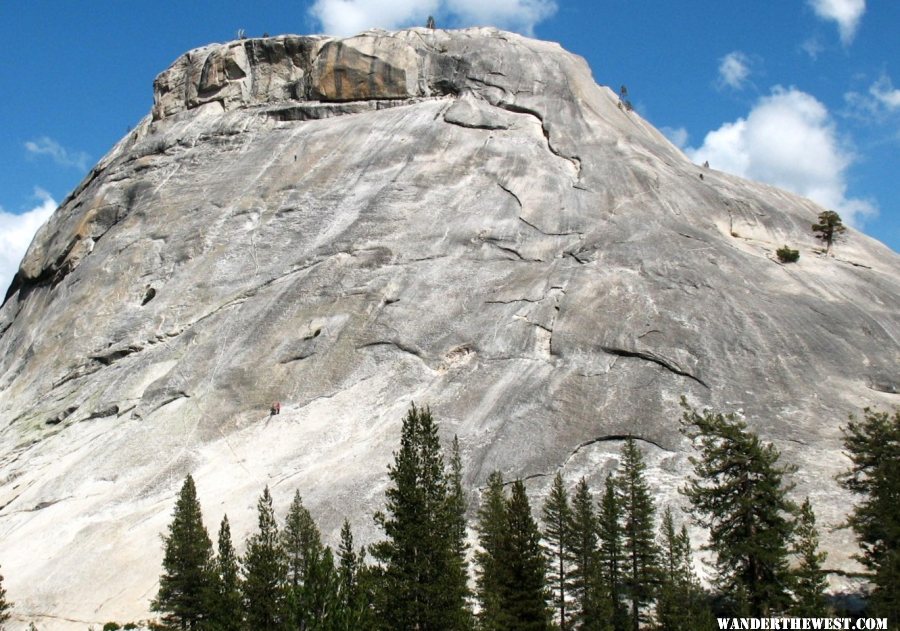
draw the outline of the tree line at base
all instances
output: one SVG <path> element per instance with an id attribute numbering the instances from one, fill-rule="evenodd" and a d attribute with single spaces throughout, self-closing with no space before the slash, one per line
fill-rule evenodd
<path id="1" fill-rule="evenodd" d="M 700 586 L 688 531 L 667 506 L 660 518 L 648 484 L 643 453 L 634 437 L 624 440 L 617 471 L 607 476 L 597 499 L 583 477 L 570 493 L 558 473 L 540 512 L 543 529 L 536 521 L 522 480 L 505 481 L 499 472 L 491 473 L 481 494 L 474 527 L 478 543 L 469 555 L 460 451 L 455 437 L 446 463 L 430 410 L 412 406 L 403 421 L 399 448 L 390 464 L 384 510 L 373 516 L 385 538 L 366 549 L 356 547 L 346 519 L 336 552 L 322 543 L 320 532 L 297 490 L 282 525 L 277 518 L 268 486 L 257 501 L 258 527 L 246 540 L 244 555 L 236 554 L 227 516 L 221 521 L 215 549 L 205 527 L 193 478 L 185 478 L 164 541 L 163 571 L 152 609 L 160 614 L 162 628 L 218 631 L 245 630 L 550 631 L 710 630 L 717 628 L 715 616 L 767 617 L 772 616 L 822 617 L 830 614 L 814 513 L 808 498 L 799 507 L 789 499 L 794 468 L 779 464 L 779 453 L 733 415 L 693 410 L 683 402 L 682 429 L 694 444 L 693 472 L 683 489 L 694 523 L 708 530 L 712 562 L 711 590 Z M 844 446 L 853 466 L 838 481 L 860 499 L 847 521 L 861 545 L 858 558 L 868 571 L 871 583 L 866 614 L 900 620 L 900 409 L 891 414 L 866 409 L 862 420 L 851 418 L 844 430 Z M 0 626 L 11 608 L 0 578 Z M 474 560 L 474 582 L 470 583 L 469 557 Z"/>

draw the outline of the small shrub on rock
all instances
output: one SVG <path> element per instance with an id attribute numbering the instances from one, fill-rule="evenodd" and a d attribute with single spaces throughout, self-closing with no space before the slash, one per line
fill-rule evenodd
<path id="1" fill-rule="evenodd" d="M 781 263 L 793 263 L 799 261 L 799 251 L 791 248 L 786 245 L 785 246 L 776 250 L 776 256 Z"/>

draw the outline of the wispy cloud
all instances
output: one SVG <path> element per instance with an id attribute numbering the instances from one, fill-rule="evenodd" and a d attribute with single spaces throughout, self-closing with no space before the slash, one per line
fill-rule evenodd
<path id="1" fill-rule="evenodd" d="M 39 227 L 47 220 L 57 207 L 56 201 L 44 190 L 35 188 L 35 197 L 40 203 L 31 209 L 19 214 L 9 213 L 0 206 L 0 301 L 5 293 L 11 282 L 27 249 Z"/>
<path id="2" fill-rule="evenodd" d="M 879 79 L 870 85 L 865 94 L 853 91 L 844 94 L 845 101 L 849 107 L 845 113 L 850 116 L 871 123 L 883 123 L 892 118 L 896 114 L 900 114 L 900 88 L 895 88 L 889 75 L 882 74 Z"/>
<path id="3" fill-rule="evenodd" d="M 808 3 L 819 18 L 836 22 L 838 26 L 841 40 L 844 45 L 849 45 L 853 40 L 862 17 L 866 9 L 866 0 L 808 0 Z"/>
<path id="4" fill-rule="evenodd" d="M 713 168 L 778 186 L 807 197 L 827 208 L 838 211 L 850 225 L 860 226 L 867 217 L 875 215 L 877 210 L 873 202 L 847 196 L 846 172 L 854 160 L 854 153 L 840 142 L 836 127 L 826 107 L 813 96 L 794 88 L 786 89 L 779 86 L 774 88 L 769 96 L 759 99 L 746 117 L 727 123 L 707 134 L 701 147 L 687 149 L 686 153 L 697 163 L 709 161 Z"/>
<path id="5" fill-rule="evenodd" d="M 800 45 L 800 49 L 806 53 L 814 62 L 824 50 L 823 44 L 815 37 L 811 37 L 806 40 Z"/>
<path id="6" fill-rule="evenodd" d="M 886 75 L 882 75 L 870 88 L 869 92 L 883 107 L 892 112 L 900 110 L 900 88 L 894 88 L 890 77 Z"/>
<path id="7" fill-rule="evenodd" d="M 726 86 L 736 90 L 742 90 L 750 74 L 750 59 L 746 54 L 740 51 L 733 51 L 721 59 L 718 70 L 720 85 Z"/>
<path id="8" fill-rule="evenodd" d="M 689 139 L 689 134 L 685 127 L 674 128 L 670 127 L 662 127 L 660 130 L 668 139 L 671 142 L 679 148 L 683 148 L 686 146 Z"/>
<path id="9" fill-rule="evenodd" d="M 352 35 L 374 27 L 391 29 L 424 24 L 429 14 L 439 19 L 438 25 L 447 24 L 454 26 L 491 25 L 531 35 L 536 24 L 553 15 L 557 9 L 556 0 L 328 0 L 316 0 L 309 12 L 326 33 L 342 36 Z"/>
<path id="10" fill-rule="evenodd" d="M 30 140 L 24 143 L 25 148 L 29 156 L 49 156 L 56 163 L 61 166 L 68 167 L 74 167 L 86 172 L 89 165 L 90 156 L 83 152 L 74 151 L 67 149 L 53 139 L 46 136 L 43 136 L 34 140 Z"/>

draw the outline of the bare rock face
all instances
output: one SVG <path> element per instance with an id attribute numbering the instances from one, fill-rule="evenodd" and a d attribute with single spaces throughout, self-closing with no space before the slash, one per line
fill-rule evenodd
<path id="1" fill-rule="evenodd" d="M 751 426 L 799 466 L 796 495 L 809 495 L 823 525 L 837 525 L 850 505 L 833 476 L 846 468 L 839 427 L 864 406 L 894 406 L 900 386 L 900 258 L 885 246 L 853 230 L 830 256 L 823 255 L 809 228 L 822 208 L 783 191 L 696 166 L 636 114 L 619 107 L 615 93 L 595 84 L 585 63 L 556 45 L 490 29 L 454 31 L 416 29 L 342 39 L 288 36 L 208 46 L 184 55 L 156 79 L 154 111 L 107 155 L 38 232 L 0 309 L 0 557 L 9 595 L 25 616 L 58 628 L 146 617 L 161 567 L 160 540 L 185 473 L 194 474 L 210 532 L 227 512 L 238 543 L 255 525 L 254 501 L 267 483 L 283 509 L 296 489 L 332 539 L 347 515 L 363 542 L 377 536 L 370 515 L 380 504 L 402 417 L 411 401 L 432 406 L 445 437 L 460 436 L 468 486 L 475 491 L 492 470 L 526 478 L 537 502 L 557 469 L 571 485 L 584 474 L 597 490 L 626 435 L 641 438 L 660 504 L 677 504 L 691 447 L 678 431 L 680 396 L 697 406 L 742 411 Z M 831 568 L 852 569 L 853 535 L 822 528 Z M 802 252 L 798 264 L 779 265 L 773 251 L 786 243 Z M 280 416 L 267 415 L 273 400 L 282 404 Z"/>

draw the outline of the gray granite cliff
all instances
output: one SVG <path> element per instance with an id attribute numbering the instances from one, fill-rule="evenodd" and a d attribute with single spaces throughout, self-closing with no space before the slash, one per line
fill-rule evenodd
<path id="1" fill-rule="evenodd" d="M 55 628 L 144 618 L 160 572 L 161 544 L 178 486 L 192 472 L 211 533 L 227 511 L 238 543 L 255 526 L 255 499 L 268 483 L 282 512 L 296 488 L 331 540 L 346 514 L 363 542 L 376 536 L 370 513 L 379 506 L 402 417 L 411 401 L 432 406 L 445 438 L 460 436 L 467 486 L 475 491 L 493 469 L 525 479 L 538 502 L 557 469 L 571 485 L 584 474 L 597 489 L 627 434 L 641 439 L 658 502 L 677 505 L 691 447 L 678 431 L 682 394 L 695 406 L 742 411 L 749 424 L 798 466 L 796 496 L 811 496 L 832 568 L 854 569 L 852 533 L 828 528 L 844 519 L 850 500 L 833 479 L 846 466 L 839 428 L 851 412 L 900 402 L 900 256 L 855 230 L 826 257 L 809 228 L 822 208 L 793 194 L 695 165 L 592 76 L 584 61 L 551 44 L 491 29 L 374 31 L 346 39 L 288 36 L 208 46 L 186 53 L 156 79 L 153 112 L 105 156 L 35 237 L 0 310 L 0 557 L 8 591 L 20 611 Z M 801 251 L 798 264 L 780 265 L 773 252 L 786 243 Z M 271 402 L 281 401 L 282 414 L 269 418 Z"/>

